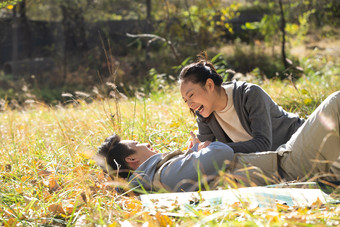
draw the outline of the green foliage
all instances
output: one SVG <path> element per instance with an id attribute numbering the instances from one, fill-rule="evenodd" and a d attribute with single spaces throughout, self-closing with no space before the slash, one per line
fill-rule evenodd
<path id="1" fill-rule="evenodd" d="M 173 3 L 167 2 L 168 5 L 166 13 L 159 12 L 157 17 L 161 22 L 156 32 L 157 34 L 181 45 L 180 52 L 183 56 L 185 52 L 184 46 L 188 43 L 192 46 L 198 46 L 203 49 L 205 49 L 211 45 L 215 45 L 220 42 L 222 37 L 229 32 L 232 34 L 233 30 L 232 26 L 229 22 L 229 20 L 235 18 L 239 15 L 237 11 L 239 7 L 239 3 L 233 3 L 229 5 L 223 4 L 223 1 L 217 0 L 207 2 L 207 1 L 198 0 L 193 4 L 183 4 L 180 6 Z M 191 54 L 193 54 L 191 50 Z"/>
<path id="2" fill-rule="evenodd" d="M 153 68 L 149 70 L 149 74 L 145 78 L 144 86 L 146 93 L 153 93 L 163 89 L 168 83 L 167 84 L 166 79 L 167 75 L 163 73 L 161 74 L 157 73 L 156 69 Z"/>
<path id="3" fill-rule="evenodd" d="M 14 6 L 23 0 L 6 0 L 8 1 L 4 1 L 0 2 L 0 9 L 5 8 L 7 8 L 12 9 L 13 7 Z"/>
<path id="4" fill-rule="evenodd" d="M 340 7 L 339 1 L 329 1 L 299 0 L 301 1 L 284 2 L 283 6 L 285 15 L 287 36 L 290 41 L 296 43 L 300 43 L 304 41 L 306 36 L 310 30 L 310 28 L 315 26 L 315 24 L 319 24 L 328 20 L 326 15 L 332 17 L 333 22 L 326 22 L 329 23 L 337 23 L 339 20 L 334 10 Z M 245 30 L 258 30 L 268 45 L 274 45 L 280 41 L 280 21 L 280 17 L 279 8 L 276 1 L 272 1 L 264 3 L 258 1 L 256 5 L 260 6 L 265 13 L 260 22 L 248 22 L 241 27 Z"/>
<path id="5" fill-rule="evenodd" d="M 213 63 L 217 73 L 219 73 L 223 78 L 225 82 L 228 78 L 228 73 L 225 71 L 230 68 L 228 67 L 229 65 L 227 61 L 223 56 L 221 53 L 218 54 L 212 57 L 210 61 Z"/>
<path id="6" fill-rule="evenodd" d="M 226 58 L 226 60 L 229 64 L 229 68 L 241 73 L 245 74 L 250 72 L 254 73 L 260 77 L 264 77 L 270 78 L 277 77 L 283 79 L 284 77 L 283 73 L 284 69 L 281 62 L 280 56 L 277 54 L 269 54 L 265 52 L 263 46 L 251 45 L 247 46 L 239 40 L 235 41 L 233 54 L 229 54 Z"/>

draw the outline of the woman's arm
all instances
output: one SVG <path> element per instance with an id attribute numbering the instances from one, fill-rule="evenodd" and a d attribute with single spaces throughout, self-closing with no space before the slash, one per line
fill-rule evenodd
<path id="1" fill-rule="evenodd" d="M 245 129 L 253 138 L 253 139 L 244 142 L 228 143 L 229 146 L 233 148 L 234 152 L 250 153 L 255 152 L 263 151 L 267 151 L 271 150 L 272 144 L 272 128 L 271 109 L 271 105 L 276 105 L 267 93 L 263 89 L 256 85 L 248 85 L 241 95 L 237 96 L 234 103 L 235 108 L 238 114 L 240 120 Z"/>

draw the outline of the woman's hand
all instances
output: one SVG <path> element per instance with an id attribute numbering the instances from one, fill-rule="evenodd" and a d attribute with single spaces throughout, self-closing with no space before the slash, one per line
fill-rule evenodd
<path id="1" fill-rule="evenodd" d="M 191 147 L 188 148 L 190 148 L 194 146 L 198 143 L 200 143 L 200 141 L 197 137 L 195 133 L 192 132 L 194 131 L 190 131 L 190 134 L 191 138 L 190 143 Z"/>
<path id="2" fill-rule="evenodd" d="M 208 141 L 202 142 L 197 138 L 196 134 L 195 134 L 191 131 L 190 133 L 192 140 L 191 140 L 189 145 L 189 149 L 193 147 L 194 146 L 198 143 L 198 151 L 210 145 L 211 143 L 211 141 Z"/>

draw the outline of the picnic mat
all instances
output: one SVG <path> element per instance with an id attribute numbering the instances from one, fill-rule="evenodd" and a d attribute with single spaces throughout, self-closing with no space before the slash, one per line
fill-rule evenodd
<path id="1" fill-rule="evenodd" d="M 258 207 L 267 208 L 277 208 L 278 203 L 287 207 L 309 207 L 316 204 L 337 203 L 339 201 L 318 188 L 296 188 L 296 184 L 291 187 L 282 187 L 282 185 L 275 185 L 277 186 L 265 187 L 251 187 L 234 189 L 193 192 L 167 193 L 153 194 L 148 194 L 140 195 L 141 201 L 144 207 L 150 211 L 163 211 L 168 213 L 175 210 L 178 215 L 178 210 L 185 212 L 192 210 L 206 208 L 216 206 L 228 206 L 238 204 L 247 206 L 249 209 Z"/>

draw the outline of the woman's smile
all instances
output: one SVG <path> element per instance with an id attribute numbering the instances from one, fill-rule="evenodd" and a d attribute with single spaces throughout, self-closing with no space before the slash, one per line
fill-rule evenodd
<path id="1" fill-rule="evenodd" d="M 203 112 L 204 108 L 203 104 L 202 106 L 201 104 L 198 109 L 197 107 L 195 111 L 199 111 L 197 112 L 201 114 Z"/>
<path id="2" fill-rule="evenodd" d="M 196 112 L 204 117 L 208 117 L 213 111 L 213 106 L 216 98 L 211 93 L 206 87 L 203 87 L 199 84 L 192 83 L 191 81 L 187 81 L 182 83 L 180 88 L 182 96 L 182 97 L 184 101 L 192 111 Z"/>

